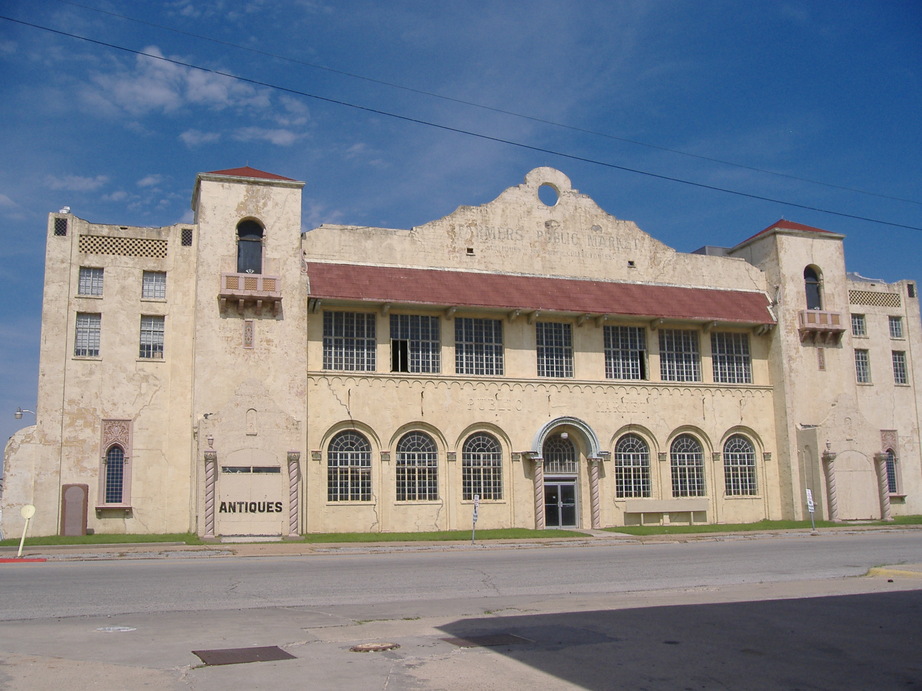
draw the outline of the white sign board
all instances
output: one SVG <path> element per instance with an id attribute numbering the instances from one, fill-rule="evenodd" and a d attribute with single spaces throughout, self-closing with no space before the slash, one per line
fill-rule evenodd
<path id="1" fill-rule="evenodd" d="M 806 488 L 806 495 L 808 512 L 812 514 L 815 510 L 815 506 L 811 488 Z"/>

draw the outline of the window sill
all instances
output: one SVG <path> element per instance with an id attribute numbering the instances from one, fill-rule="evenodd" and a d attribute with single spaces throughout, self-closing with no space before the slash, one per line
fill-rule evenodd
<path id="1" fill-rule="evenodd" d="M 80 299 L 102 300 L 104 296 L 102 295 L 93 295 L 77 294 L 76 297 Z"/>
<path id="2" fill-rule="evenodd" d="M 907 495 L 904 493 L 891 493 L 888 495 L 891 500 L 905 500 L 905 499 Z"/>
<path id="3" fill-rule="evenodd" d="M 165 358 L 138 358 L 136 361 L 140 363 L 161 363 L 165 362 Z"/>
<path id="4" fill-rule="evenodd" d="M 100 361 L 102 360 L 101 356 L 85 356 L 75 355 L 71 357 L 73 360 L 86 361 Z"/>
<path id="5" fill-rule="evenodd" d="M 163 304 L 167 303 L 167 298 L 152 298 L 142 297 L 140 302 L 149 303 L 163 303 Z"/>
<path id="6" fill-rule="evenodd" d="M 129 513 L 133 510 L 131 504 L 104 504 L 102 505 L 97 505 L 95 509 L 97 513 L 104 512 L 118 512 Z"/>

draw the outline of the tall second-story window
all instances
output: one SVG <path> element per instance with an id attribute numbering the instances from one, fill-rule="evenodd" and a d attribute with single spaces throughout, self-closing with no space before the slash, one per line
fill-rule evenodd
<path id="1" fill-rule="evenodd" d="M 323 369 L 328 370 L 355 371 L 375 371 L 376 348 L 375 313 L 361 313 L 325 311 L 323 317 Z"/>
<path id="2" fill-rule="evenodd" d="M 903 322 L 901 317 L 893 316 L 889 316 L 889 331 L 891 339 L 901 339 L 904 337 L 903 330 Z"/>
<path id="3" fill-rule="evenodd" d="M 504 371 L 503 325 L 501 320 L 474 318 L 455 318 L 455 342 L 456 370 L 457 374 L 482 375 L 502 375 Z"/>
<path id="4" fill-rule="evenodd" d="M 856 337 L 863 337 L 867 336 L 866 318 L 864 314 L 852 314 L 851 317 L 852 335 Z"/>
<path id="5" fill-rule="evenodd" d="M 77 357 L 99 357 L 100 350 L 101 316 L 99 313 L 77 313 L 76 317 L 75 340 L 74 355 Z"/>
<path id="6" fill-rule="evenodd" d="M 237 273 L 262 274 L 262 245 L 264 230 L 260 224 L 250 219 L 239 223 L 237 227 Z"/>
<path id="7" fill-rule="evenodd" d="M 698 334 L 696 331 L 686 330 L 662 329 L 659 334 L 661 377 L 663 381 L 701 381 L 701 375 Z"/>
<path id="8" fill-rule="evenodd" d="M 865 349 L 855 349 L 856 382 L 861 383 L 871 383 L 871 377 L 869 357 L 869 351 Z"/>
<path id="9" fill-rule="evenodd" d="M 804 278 L 807 309 L 814 310 L 822 310 L 821 280 L 817 270 L 809 266 L 804 269 Z"/>
<path id="10" fill-rule="evenodd" d="M 897 384 L 903 385 L 908 384 L 908 377 L 907 370 L 906 355 L 904 351 L 892 351 L 892 362 L 894 381 Z"/>
<path id="11" fill-rule="evenodd" d="M 646 367 L 646 333 L 644 328 L 628 326 L 604 326 L 605 364 L 606 378 L 615 379 L 642 380 L 647 378 Z"/>
<path id="12" fill-rule="evenodd" d="M 551 322 L 537 322 L 536 329 L 537 373 L 539 377 L 573 377 L 573 355 L 571 331 L 571 325 L 567 323 Z"/>
<path id="13" fill-rule="evenodd" d="M 78 288 L 78 295 L 83 296 L 103 296 L 103 284 L 104 270 L 101 268 L 85 267 L 80 267 L 79 271 Z"/>
<path id="14" fill-rule="evenodd" d="M 392 356 L 392 371 L 414 373 L 438 373 L 440 369 L 440 319 L 435 316 L 392 314 L 390 318 L 390 329 Z"/>
<path id="15" fill-rule="evenodd" d="M 712 332 L 712 357 L 714 381 L 721 383 L 747 384 L 752 382 L 751 364 L 748 335 L 743 333 L 732 333 Z"/>

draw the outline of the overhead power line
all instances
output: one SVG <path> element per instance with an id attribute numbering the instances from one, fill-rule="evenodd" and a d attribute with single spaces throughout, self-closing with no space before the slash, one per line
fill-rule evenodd
<path id="1" fill-rule="evenodd" d="M 786 179 L 889 200 L 922 205 L 922 201 L 914 200 L 788 174 L 663 146 L 594 130 L 579 127 L 505 109 L 424 90 L 318 64 L 223 40 L 103 9 L 97 8 L 69 0 L 57 0 L 61 3 L 143 25 L 168 31 L 176 34 L 193 38 L 271 58 L 387 87 L 526 120 L 554 127 L 692 158 Z"/>
<path id="2" fill-rule="evenodd" d="M 638 169 L 503 138 L 451 126 L 318 95 L 256 79 L 249 78 L 175 59 L 134 49 L 1 15 L 0 19 L 59 35 L 135 55 L 235 80 L 241 82 L 311 99 L 399 120 L 532 151 L 608 168 L 733 195 L 856 220 L 912 230 L 922 230 L 922 226 L 916 226 L 851 214 L 721 187 Z"/>

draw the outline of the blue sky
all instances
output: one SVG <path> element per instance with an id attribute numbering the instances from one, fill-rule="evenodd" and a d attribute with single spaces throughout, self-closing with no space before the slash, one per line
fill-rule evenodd
<path id="1" fill-rule="evenodd" d="M 0 10 L 0 214 L 6 261 L 0 263 L 0 439 L 22 425 L 12 418 L 16 407 L 35 409 L 46 215 L 68 205 L 77 216 L 94 222 L 157 227 L 191 219 L 189 202 L 196 173 L 248 165 L 307 182 L 304 192 L 304 230 L 324 222 L 407 228 L 492 199 L 538 165 L 556 166 L 613 216 L 635 221 L 646 232 L 680 251 L 738 243 L 781 217 L 846 234 L 848 270 L 887 280 L 922 279 L 919 257 L 922 246 L 922 4 L 912 1 L 697 1 L 655 0 L 610 2 L 575 0 L 382 2 L 342 0 L 79 0 L 6 0 Z M 485 139 L 411 121 L 423 121 L 490 137 Z M 170 63 L 136 54 L 169 57 Z"/>

